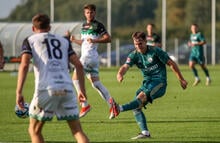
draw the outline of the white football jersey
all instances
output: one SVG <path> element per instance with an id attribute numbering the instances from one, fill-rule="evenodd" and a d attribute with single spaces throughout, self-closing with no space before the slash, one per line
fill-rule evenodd
<path id="1" fill-rule="evenodd" d="M 65 38 L 61 36 L 48 33 L 37 33 L 27 38 L 23 41 L 22 50 L 22 54 L 25 53 L 31 54 L 33 58 L 34 71 L 35 79 L 35 90 L 56 89 L 72 89 L 73 87 L 71 78 L 68 71 L 69 57 L 73 54 L 75 54 L 69 41 Z"/>
<path id="2" fill-rule="evenodd" d="M 90 60 L 92 59 L 96 61 L 98 60 L 98 54 L 97 50 L 98 46 L 98 43 L 90 43 L 87 41 L 89 38 L 93 39 L 97 39 L 101 36 L 107 33 L 107 31 L 102 23 L 96 20 L 94 20 L 90 23 L 84 22 L 81 29 L 81 38 L 83 42 L 82 41 L 81 50 L 81 59 L 85 59 L 85 60 L 89 59 Z"/>

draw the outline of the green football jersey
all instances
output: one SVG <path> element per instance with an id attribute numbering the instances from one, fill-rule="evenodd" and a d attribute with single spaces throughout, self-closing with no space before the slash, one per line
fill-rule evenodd
<path id="1" fill-rule="evenodd" d="M 203 35 L 204 34 L 202 34 L 199 32 L 195 33 L 197 34 L 191 34 L 190 36 L 190 40 L 192 44 L 195 44 L 199 42 L 205 41 L 205 39 Z M 203 55 L 203 46 L 201 45 L 195 45 L 197 46 L 193 46 L 191 52 L 191 54 L 196 55 Z"/>
<path id="2" fill-rule="evenodd" d="M 156 43 L 161 43 L 161 39 L 160 36 L 155 33 L 153 33 L 152 36 L 147 36 L 149 35 L 146 36 L 147 44 L 147 45 L 151 46 L 155 44 Z"/>
<path id="3" fill-rule="evenodd" d="M 169 58 L 168 54 L 158 47 L 147 46 L 148 49 L 147 49 L 146 53 L 142 54 L 142 53 L 136 51 L 136 50 L 130 53 L 127 58 L 126 63 L 127 64 L 130 66 L 136 65 L 142 72 L 142 74 L 145 80 L 161 80 L 162 82 L 166 82 L 167 77 L 166 68 L 166 64 L 169 59 Z"/>

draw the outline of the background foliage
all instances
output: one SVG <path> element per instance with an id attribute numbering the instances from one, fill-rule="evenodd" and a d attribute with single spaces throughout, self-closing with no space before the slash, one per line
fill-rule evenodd
<path id="1" fill-rule="evenodd" d="M 151 22 L 156 24 L 158 33 L 161 34 L 161 17 L 162 13 L 161 9 L 162 5 L 162 0 L 112 0 L 112 36 L 119 38 L 130 38 L 131 33 L 135 30 L 140 30 L 145 31 L 145 27 L 147 23 Z M 211 0 L 167 0 L 167 39 L 172 38 L 188 38 L 190 24 L 195 22 L 200 25 L 201 29 L 209 40 L 211 36 L 210 27 L 211 29 Z M 101 21 L 106 25 L 107 17 L 107 0 L 85 0 L 81 1 L 75 0 L 54 0 L 55 4 L 55 22 L 81 21 L 85 19 L 84 18 L 82 8 L 84 4 L 89 3 L 93 3 L 97 5 L 97 19 Z M 29 22 L 33 15 L 39 12 L 43 12 L 50 15 L 50 1 L 40 0 L 35 1 L 33 0 L 20 0 L 24 3 L 20 5 L 10 14 L 11 15 L 7 18 L 0 21 L 17 22 Z M 218 38 L 220 31 L 220 0 L 216 0 L 216 18 L 217 22 L 216 27 L 217 27 L 216 34 Z"/>

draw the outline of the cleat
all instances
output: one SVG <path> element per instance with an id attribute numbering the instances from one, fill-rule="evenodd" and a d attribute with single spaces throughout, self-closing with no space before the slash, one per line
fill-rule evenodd
<path id="1" fill-rule="evenodd" d="M 85 116 L 91 109 L 91 106 L 89 105 L 85 107 L 82 107 L 79 115 L 80 118 Z"/>
<path id="2" fill-rule="evenodd" d="M 193 82 L 193 86 L 196 86 L 201 82 L 200 79 L 195 79 L 194 84 Z"/>
<path id="3" fill-rule="evenodd" d="M 139 139 L 143 139 L 150 138 L 151 137 L 149 133 L 149 135 L 145 135 L 141 133 L 139 133 L 136 137 L 130 138 L 134 140 Z"/>
<path id="4" fill-rule="evenodd" d="M 110 112 L 109 120 L 110 119 L 112 119 L 119 115 L 120 111 L 119 109 L 119 105 L 115 102 L 113 98 L 110 98 L 109 101 L 111 105 Z"/>
<path id="5" fill-rule="evenodd" d="M 115 118 L 112 108 L 110 110 L 110 114 L 109 119 L 111 119 Z"/>
<path id="6" fill-rule="evenodd" d="M 211 79 L 207 78 L 209 79 L 206 79 L 206 86 L 209 86 L 211 83 Z"/>

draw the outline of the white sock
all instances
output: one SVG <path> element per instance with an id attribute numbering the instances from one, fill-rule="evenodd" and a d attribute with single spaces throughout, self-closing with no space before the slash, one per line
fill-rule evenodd
<path id="1" fill-rule="evenodd" d="M 200 80 L 199 77 L 195 77 L 195 80 Z"/>
<path id="2" fill-rule="evenodd" d="M 122 106 L 119 106 L 119 109 L 122 113 L 123 109 Z"/>
<path id="3" fill-rule="evenodd" d="M 206 77 L 206 80 L 211 80 L 210 77 Z"/>
<path id="4" fill-rule="evenodd" d="M 96 89 L 100 95 L 109 105 L 109 108 L 111 106 L 109 102 L 109 100 L 111 97 L 108 91 L 102 84 L 100 81 L 96 81 L 92 83 L 92 87 Z"/>
<path id="5" fill-rule="evenodd" d="M 85 101 L 81 103 L 81 106 L 84 107 L 88 106 L 88 102 L 86 101 Z"/>
<path id="6" fill-rule="evenodd" d="M 141 132 L 144 136 L 145 135 L 149 136 L 150 134 L 150 132 L 146 130 L 145 130 Z"/>

